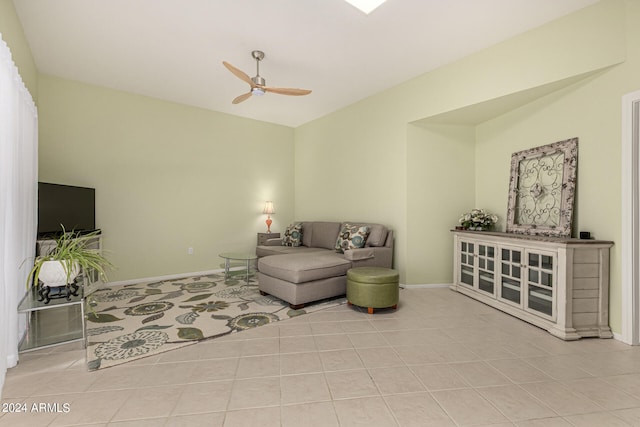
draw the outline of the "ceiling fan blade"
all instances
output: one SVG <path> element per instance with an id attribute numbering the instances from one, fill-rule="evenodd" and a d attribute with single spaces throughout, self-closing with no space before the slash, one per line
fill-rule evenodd
<path id="1" fill-rule="evenodd" d="M 223 61 L 223 65 L 236 76 L 242 80 L 246 82 L 252 87 L 254 87 L 254 84 L 249 76 L 245 73 L 232 65 L 225 61 Z"/>
<path id="2" fill-rule="evenodd" d="M 266 87 L 262 87 L 265 92 L 270 92 L 283 95 L 297 96 L 308 95 L 313 91 L 310 90 L 290 88 L 280 88 Z"/>
<path id="3" fill-rule="evenodd" d="M 236 97 L 232 102 L 232 104 L 237 104 L 244 101 L 250 97 L 251 97 L 252 93 L 253 92 L 249 92 Z"/>

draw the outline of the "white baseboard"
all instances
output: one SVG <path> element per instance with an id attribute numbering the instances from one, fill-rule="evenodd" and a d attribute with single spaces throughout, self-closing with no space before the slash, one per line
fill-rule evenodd
<path id="1" fill-rule="evenodd" d="M 189 272 L 170 275 L 150 277 L 140 278 L 121 281 L 111 282 L 104 284 L 104 286 L 114 286 L 127 285 L 139 283 L 144 282 L 149 282 L 178 279 L 186 277 L 197 276 L 202 276 L 212 274 L 216 274 L 223 273 L 225 269 L 215 269 L 217 270 L 212 270 L 196 272 Z M 229 270 L 235 270 L 242 267 L 237 267 L 236 268 L 232 268 Z"/>
<path id="2" fill-rule="evenodd" d="M 189 272 L 170 275 L 149 277 L 140 278 L 121 281 L 109 282 L 104 285 L 106 286 L 114 286 L 127 285 L 145 282 L 149 282 L 178 279 L 186 277 L 223 273 L 225 269 L 212 270 L 195 272 Z M 451 284 L 411 284 L 409 285 L 400 283 L 399 287 L 403 289 L 442 288 L 447 288 L 451 286 Z M 234 267 L 230 269 L 232 271 L 244 269 L 244 267 Z"/>
<path id="3" fill-rule="evenodd" d="M 613 340 L 614 339 L 630 346 L 633 346 L 633 344 L 625 340 L 623 334 L 614 332 L 612 332 L 613 336 Z"/>
<path id="4" fill-rule="evenodd" d="M 613 339 L 623 342 L 624 342 L 622 335 L 612 331 L 613 337 Z"/>
<path id="5" fill-rule="evenodd" d="M 400 284 L 400 287 L 404 289 L 416 289 L 429 288 L 427 289 L 436 288 L 447 288 L 451 286 L 451 284 L 409 284 L 411 285 L 404 284 Z"/>

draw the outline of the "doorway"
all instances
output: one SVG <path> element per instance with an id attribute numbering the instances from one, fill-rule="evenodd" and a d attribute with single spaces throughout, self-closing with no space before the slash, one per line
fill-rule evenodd
<path id="1" fill-rule="evenodd" d="M 640 164 L 640 90 L 623 96 L 622 109 L 622 236 L 622 329 L 621 338 L 623 342 L 632 345 L 640 345 L 640 176 L 639 172 Z"/>

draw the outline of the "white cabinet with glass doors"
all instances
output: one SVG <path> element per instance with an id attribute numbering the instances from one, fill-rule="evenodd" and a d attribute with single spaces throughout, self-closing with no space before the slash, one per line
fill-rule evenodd
<path id="1" fill-rule="evenodd" d="M 504 302 L 515 306 L 532 313 L 551 320 L 555 320 L 555 309 L 556 287 L 555 283 L 556 254 L 552 252 L 525 249 L 521 247 L 499 246 L 500 261 L 497 298 Z"/>
<path id="2" fill-rule="evenodd" d="M 460 283 L 478 291 L 491 295 L 495 295 L 495 290 L 496 246 L 474 241 L 461 241 L 460 252 Z"/>
<path id="3" fill-rule="evenodd" d="M 612 336 L 608 323 L 609 249 L 613 243 L 603 241 L 516 235 L 509 233 L 458 231 L 454 231 L 454 282 L 451 288 L 547 330 L 552 334 L 566 340 L 571 340 L 589 336 L 608 338 Z"/>

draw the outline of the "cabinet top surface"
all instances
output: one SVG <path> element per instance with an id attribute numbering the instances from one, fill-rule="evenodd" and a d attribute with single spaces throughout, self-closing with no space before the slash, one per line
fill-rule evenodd
<path id="1" fill-rule="evenodd" d="M 547 242 L 561 244 L 573 244 L 590 245 L 594 244 L 601 245 L 614 245 L 613 241 L 589 239 L 583 239 L 563 237 L 542 236 L 511 233 L 503 232 L 479 231 L 464 230 L 450 230 L 456 234 L 467 235 L 471 237 L 494 237 L 517 240 L 543 242 Z"/>

